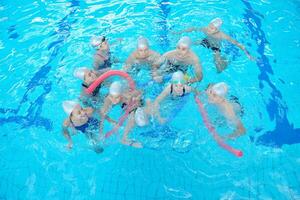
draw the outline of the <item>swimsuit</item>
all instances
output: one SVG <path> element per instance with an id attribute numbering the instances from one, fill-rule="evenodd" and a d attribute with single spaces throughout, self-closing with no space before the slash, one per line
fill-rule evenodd
<path id="1" fill-rule="evenodd" d="M 95 118 L 88 118 L 88 121 L 85 123 L 79 126 L 75 126 L 72 120 L 71 121 L 71 116 L 69 119 L 73 127 L 77 130 L 83 132 L 81 133 L 86 133 L 87 129 L 87 128 L 92 127 L 94 128 L 95 127 L 99 125 L 99 121 Z"/>
<path id="2" fill-rule="evenodd" d="M 133 109 L 129 111 L 129 114 L 137 110 L 139 106 L 140 107 L 144 106 L 144 104 L 145 104 L 143 99 L 140 99 L 140 105 L 137 107 L 136 107 Z M 123 110 L 127 110 L 126 109 L 128 105 L 127 103 L 122 103 L 121 107 Z"/>
<path id="3" fill-rule="evenodd" d="M 240 103 L 238 97 L 234 96 L 235 95 L 230 95 L 229 99 L 231 100 L 229 101 L 233 101 L 232 102 L 237 104 L 240 108 L 240 111 L 239 114 L 241 118 L 244 114 L 244 108 Z"/>
<path id="4" fill-rule="evenodd" d="M 167 60 L 166 66 L 166 70 L 165 72 L 169 73 L 173 73 L 177 71 L 182 71 L 184 74 L 187 73 L 187 69 L 188 70 L 186 66 L 184 65 L 175 64 L 173 63 L 169 60 Z"/>
<path id="5" fill-rule="evenodd" d="M 111 68 L 112 64 L 111 59 L 111 54 L 109 51 L 107 57 L 103 55 L 102 54 L 97 52 L 96 55 L 100 57 L 100 59 L 101 57 L 104 63 L 103 64 L 98 66 L 98 70 L 104 69 L 107 68 Z"/>
<path id="6" fill-rule="evenodd" d="M 201 45 L 209 49 L 209 48 L 213 50 L 215 52 L 221 52 L 220 47 L 218 47 L 210 42 L 208 38 L 204 38 L 201 42 Z"/>

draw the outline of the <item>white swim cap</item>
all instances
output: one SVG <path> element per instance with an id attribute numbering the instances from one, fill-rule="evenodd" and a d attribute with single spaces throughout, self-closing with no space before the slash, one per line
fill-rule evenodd
<path id="1" fill-rule="evenodd" d="M 177 41 L 177 46 L 186 46 L 187 48 L 191 48 L 190 47 L 192 43 L 189 37 L 185 36 L 183 36 L 183 38 L 182 36 L 178 42 Z"/>
<path id="2" fill-rule="evenodd" d="M 78 67 L 80 68 L 76 68 L 73 73 L 74 77 L 78 78 L 82 80 L 84 80 L 84 76 L 86 72 L 88 69 L 89 68 L 83 67 Z"/>
<path id="3" fill-rule="evenodd" d="M 62 105 L 65 112 L 68 116 L 69 116 L 74 109 L 75 107 L 80 105 L 78 102 L 74 101 L 64 101 Z"/>
<path id="4" fill-rule="evenodd" d="M 173 73 L 171 81 L 173 82 L 177 82 L 184 83 L 185 82 L 184 75 L 182 71 L 175 71 L 177 72 Z"/>
<path id="5" fill-rule="evenodd" d="M 149 43 L 147 39 L 144 37 L 139 37 L 137 43 L 137 47 L 138 49 L 142 48 L 149 47 Z"/>
<path id="6" fill-rule="evenodd" d="M 94 47 L 96 47 L 100 45 L 103 41 L 104 39 L 105 41 L 105 37 L 103 36 L 98 37 L 100 36 L 93 36 L 91 39 L 91 40 L 90 44 Z"/>
<path id="7" fill-rule="evenodd" d="M 122 90 L 122 86 L 121 82 L 117 81 L 114 81 L 110 86 L 109 90 L 109 94 L 114 96 L 119 95 L 121 94 Z"/>
<path id="8" fill-rule="evenodd" d="M 223 23 L 222 19 L 218 18 L 213 19 L 210 23 L 211 24 L 218 29 L 220 28 Z"/>
<path id="9" fill-rule="evenodd" d="M 142 127 L 143 126 L 147 125 L 147 117 L 143 108 L 140 107 L 139 106 L 135 112 L 135 121 L 137 125 Z"/>
<path id="10" fill-rule="evenodd" d="M 219 96 L 222 96 L 223 97 L 227 94 L 228 88 L 227 84 L 224 82 L 219 82 L 221 83 L 217 83 L 212 86 L 212 91 Z"/>

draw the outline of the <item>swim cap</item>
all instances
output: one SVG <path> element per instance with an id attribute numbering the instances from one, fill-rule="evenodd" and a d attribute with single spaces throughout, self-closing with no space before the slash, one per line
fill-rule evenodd
<path id="1" fill-rule="evenodd" d="M 80 105 L 78 102 L 74 101 L 64 101 L 62 105 L 65 112 L 68 116 L 69 116 L 76 106 Z"/>
<path id="2" fill-rule="evenodd" d="M 85 67 L 78 67 L 80 68 L 76 68 L 73 73 L 73 76 L 82 80 L 84 80 L 84 76 L 86 71 L 89 69 Z"/>
<path id="3" fill-rule="evenodd" d="M 137 47 L 138 49 L 146 47 L 149 47 L 149 43 L 147 39 L 143 37 L 139 37 L 137 43 Z"/>
<path id="4" fill-rule="evenodd" d="M 175 71 L 177 72 L 173 73 L 171 81 L 174 82 L 186 83 L 185 82 L 184 75 L 182 71 Z"/>
<path id="5" fill-rule="evenodd" d="M 178 42 L 177 41 L 177 46 L 181 46 L 179 45 L 186 46 L 187 48 L 191 48 L 190 47 L 192 43 L 189 37 L 185 36 L 183 36 L 183 38 L 182 36 Z"/>
<path id="6" fill-rule="evenodd" d="M 105 36 L 99 36 L 101 37 L 93 36 L 91 39 L 91 40 L 90 44 L 94 47 L 96 47 L 100 45 L 101 43 L 105 41 Z"/>
<path id="7" fill-rule="evenodd" d="M 122 86 L 120 82 L 118 81 L 114 81 L 110 86 L 109 90 L 109 94 L 114 96 L 119 95 L 120 95 L 122 90 Z"/>
<path id="8" fill-rule="evenodd" d="M 213 19 L 210 23 L 211 24 L 218 29 L 220 28 L 223 23 L 222 19 L 218 18 Z"/>
<path id="9" fill-rule="evenodd" d="M 212 91 L 219 96 L 222 96 L 223 97 L 227 94 L 228 88 L 227 84 L 224 82 L 219 82 L 221 83 L 217 83 L 212 86 Z"/>
<path id="10" fill-rule="evenodd" d="M 142 127 L 143 126 L 147 125 L 147 117 L 143 108 L 140 107 L 139 106 L 135 112 L 135 121 L 137 125 Z"/>

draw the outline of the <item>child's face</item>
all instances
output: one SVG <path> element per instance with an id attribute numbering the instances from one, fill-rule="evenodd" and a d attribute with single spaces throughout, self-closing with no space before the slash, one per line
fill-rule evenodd
<path id="1" fill-rule="evenodd" d="M 212 86 L 211 86 L 207 88 L 206 93 L 210 102 L 215 102 L 215 103 L 220 101 L 221 100 L 223 99 L 215 93 L 212 89 Z"/>
<path id="2" fill-rule="evenodd" d="M 174 88 L 174 90 L 177 94 L 181 94 L 183 90 L 184 84 L 180 82 L 179 83 L 173 84 Z"/>
<path id="3" fill-rule="evenodd" d="M 71 114 L 71 118 L 72 117 L 78 120 L 83 120 L 87 118 L 87 114 L 85 110 L 80 106 L 78 106 L 80 105 L 76 106 L 73 110 Z"/>
<path id="4" fill-rule="evenodd" d="M 183 45 L 178 45 L 177 48 L 177 55 L 181 58 L 187 57 L 186 56 L 188 53 L 189 48 L 187 46 Z"/>
<path id="5" fill-rule="evenodd" d="M 215 95 L 212 89 L 212 86 L 209 86 L 206 90 L 206 92 L 209 97 L 213 97 Z"/>
<path id="6" fill-rule="evenodd" d="M 149 48 L 146 46 L 140 46 L 142 47 L 138 47 L 137 51 L 140 58 L 144 59 L 148 57 L 149 53 Z"/>
<path id="7" fill-rule="evenodd" d="M 206 28 L 208 28 L 208 33 L 211 34 L 212 34 L 216 33 L 220 30 L 212 24 L 208 24 L 210 25 Z"/>
<path id="8" fill-rule="evenodd" d="M 172 84 L 173 90 L 175 94 L 176 95 L 182 95 L 184 87 L 186 84 L 184 80 L 172 80 L 171 82 Z"/>
<path id="9" fill-rule="evenodd" d="M 115 105 L 121 102 L 121 95 L 109 95 L 109 99 L 110 99 L 113 105 Z"/>

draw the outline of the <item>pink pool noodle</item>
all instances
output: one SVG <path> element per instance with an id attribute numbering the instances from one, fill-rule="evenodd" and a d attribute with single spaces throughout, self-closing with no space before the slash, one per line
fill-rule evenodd
<path id="1" fill-rule="evenodd" d="M 118 70 L 111 70 L 109 71 L 104 73 L 93 82 L 85 91 L 87 94 L 91 94 L 103 81 L 109 77 L 114 76 L 120 76 L 126 79 L 127 80 L 131 91 L 135 90 L 135 84 L 131 77 L 125 72 Z M 120 118 L 118 122 L 118 126 L 116 126 L 110 131 L 105 134 L 106 139 L 107 138 L 117 131 L 120 126 L 122 126 L 122 125 L 129 114 L 130 110 L 131 112 L 131 105 L 128 105 L 126 108 L 125 114 L 122 116 Z"/>
<path id="2" fill-rule="evenodd" d="M 243 152 L 239 150 L 233 148 L 225 143 L 216 131 L 212 124 L 210 122 L 207 114 L 202 103 L 198 97 L 196 95 L 195 97 L 195 101 L 197 104 L 204 123 L 207 128 L 216 141 L 221 147 L 230 152 L 236 156 L 238 157 L 242 157 L 243 156 Z"/>

